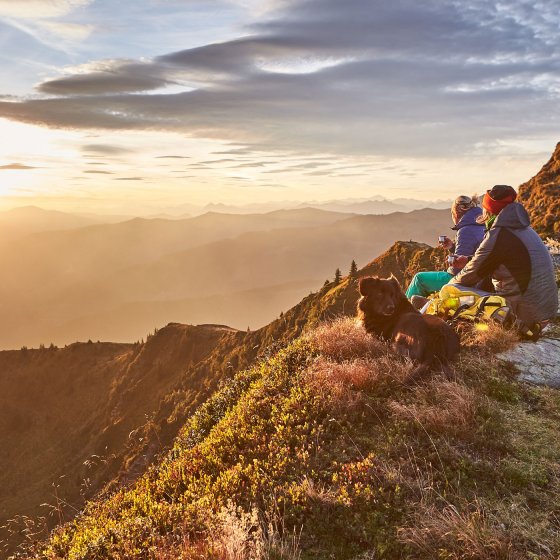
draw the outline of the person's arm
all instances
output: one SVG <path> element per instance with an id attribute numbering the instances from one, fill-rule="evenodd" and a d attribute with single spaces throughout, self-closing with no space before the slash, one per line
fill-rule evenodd
<path id="1" fill-rule="evenodd" d="M 502 256 L 499 253 L 496 248 L 497 239 L 500 234 L 501 228 L 494 228 L 489 231 L 476 251 L 472 259 L 465 266 L 449 283 L 460 284 L 466 286 L 474 286 L 483 279 L 489 276 L 500 265 Z"/>

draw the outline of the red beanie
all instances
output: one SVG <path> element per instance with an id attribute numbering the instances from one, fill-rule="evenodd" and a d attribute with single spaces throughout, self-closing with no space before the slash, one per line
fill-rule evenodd
<path id="1" fill-rule="evenodd" d="M 515 201 L 517 194 L 511 186 L 505 185 L 495 185 L 492 189 L 487 191 L 482 200 L 482 207 L 492 214 L 497 215 L 507 205 Z"/>

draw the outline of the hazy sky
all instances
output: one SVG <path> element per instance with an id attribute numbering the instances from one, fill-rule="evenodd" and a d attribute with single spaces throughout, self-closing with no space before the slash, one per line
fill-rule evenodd
<path id="1" fill-rule="evenodd" d="M 324 199 L 381 195 L 389 197 L 443 198 L 482 190 L 497 182 L 517 185 L 538 171 L 560 139 L 560 13 L 557 0 L 471 0 L 213 0 L 0 0 L 0 208 L 27 202 L 64 209 L 101 210 L 130 213 L 158 211 L 188 203 Z"/>

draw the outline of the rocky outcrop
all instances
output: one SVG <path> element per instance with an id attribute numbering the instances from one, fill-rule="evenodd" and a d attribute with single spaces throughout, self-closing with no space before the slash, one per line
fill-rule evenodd
<path id="1" fill-rule="evenodd" d="M 531 383 L 560 389 L 560 305 L 555 320 L 543 331 L 543 337 L 537 342 L 522 342 L 514 349 L 497 356 L 501 359 L 514 364 L 519 372 L 519 379 Z M 560 255 L 553 255 L 557 277 L 560 278 Z"/>
<path id="2" fill-rule="evenodd" d="M 539 234 L 546 237 L 560 237 L 560 143 L 558 143 L 555 150 L 550 159 L 535 176 L 518 187 L 519 200 L 526 208 L 530 215 L 532 225 Z"/>
<path id="3" fill-rule="evenodd" d="M 504 360 L 514 364 L 519 372 L 519 379 L 526 382 L 539 385 L 545 385 L 553 388 L 560 389 L 560 328 L 557 326 L 550 330 L 537 343 L 529 342 L 525 342 L 521 343 L 513 350 L 500 354 L 499 357 Z"/>

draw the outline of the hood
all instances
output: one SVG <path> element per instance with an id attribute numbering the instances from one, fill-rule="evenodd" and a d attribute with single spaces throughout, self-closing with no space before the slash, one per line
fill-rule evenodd
<path id="1" fill-rule="evenodd" d="M 530 226 L 530 220 L 527 212 L 523 206 L 516 202 L 507 205 L 498 215 L 492 227 L 492 228 L 501 227 L 516 229 L 522 229 Z"/>
<path id="2" fill-rule="evenodd" d="M 477 218 L 482 215 L 482 209 L 479 207 L 475 207 L 470 209 L 464 214 L 456 225 L 451 228 L 453 230 L 458 230 L 463 227 L 468 226 L 475 225 L 483 227 L 485 224 L 480 224 L 476 222 Z"/>

